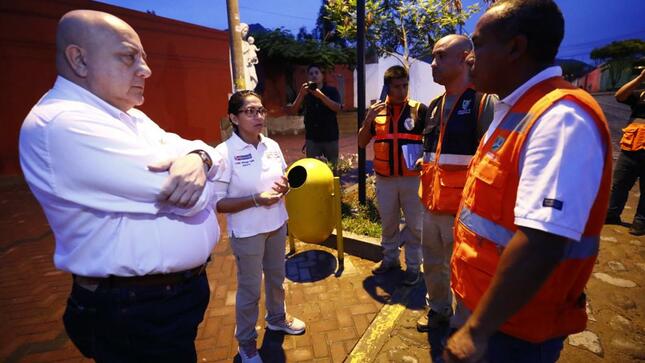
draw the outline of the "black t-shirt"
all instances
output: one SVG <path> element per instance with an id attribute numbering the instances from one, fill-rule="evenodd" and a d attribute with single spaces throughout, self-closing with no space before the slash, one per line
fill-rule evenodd
<path id="1" fill-rule="evenodd" d="M 306 139 L 319 142 L 337 141 L 339 138 L 339 133 L 336 112 L 330 109 L 320 100 L 313 95 L 307 94 L 304 98 L 303 102 L 304 112 L 304 120 L 306 135 Z M 337 88 L 325 85 L 321 88 L 321 92 L 334 102 L 340 103 L 340 96 Z"/>
<path id="2" fill-rule="evenodd" d="M 631 107 L 632 113 L 630 117 L 631 119 L 638 118 L 645 118 L 645 99 L 640 95 L 645 93 L 645 90 L 641 90 L 639 91 L 635 91 L 630 94 L 628 98 L 624 101 L 618 101 L 625 104 Z"/>

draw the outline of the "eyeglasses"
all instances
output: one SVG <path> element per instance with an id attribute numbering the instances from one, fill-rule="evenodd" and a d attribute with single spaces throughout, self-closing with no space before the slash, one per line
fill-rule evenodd
<path id="1" fill-rule="evenodd" d="M 248 108 L 238 110 L 238 113 L 244 113 L 246 116 L 251 117 L 258 115 L 261 116 L 266 116 L 266 115 L 268 111 L 267 109 L 263 107 L 259 108 L 250 107 Z"/>

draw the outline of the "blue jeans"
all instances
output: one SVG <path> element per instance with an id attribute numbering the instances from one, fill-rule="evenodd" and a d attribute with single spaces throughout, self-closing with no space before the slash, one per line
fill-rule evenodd
<path id="1" fill-rule="evenodd" d="M 202 273 L 181 283 L 170 285 L 112 288 L 99 286 L 95 291 L 88 290 L 74 283 L 63 318 L 67 334 L 84 356 L 92 358 L 97 362 L 196 362 L 196 354 L 194 342 L 199 324 L 202 320 L 209 301 L 210 292 L 206 274 Z"/>
<path id="2" fill-rule="evenodd" d="M 488 350 L 486 354 L 486 361 L 490 363 L 551 363 L 557 361 L 562 350 L 565 337 L 554 338 L 540 343 L 533 343 L 510 336 L 500 332 L 497 332 L 489 339 Z"/>

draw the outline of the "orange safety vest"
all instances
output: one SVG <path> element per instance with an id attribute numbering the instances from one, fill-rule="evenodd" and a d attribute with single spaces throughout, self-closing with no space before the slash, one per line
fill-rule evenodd
<path id="1" fill-rule="evenodd" d="M 622 150 L 629 151 L 636 151 L 640 150 L 645 149 L 645 123 L 643 123 L 643 120 L 636 120 L 640 122 L 633 122 L 623 129 L 622 128 L 623 133 L 622 137 L 620 141 L 620 146 Z"/>
<path id="2" fill-rule="evenodd" d="M 424 159 L 420 176 L 420 183 L 418 193 L 423 205 L 429 210 L 435 212 L 452 214 L 456 213 L 460 202 L 464 185 L 466 181 L 468 166 L 473 155 L 443 154 L 441 153 L 444 136 L 447 123 L 444 119 L 445 93 L 441 98 L 440 104 L 437 109 L 439 113 L 440 125 L 440 129 L 437 141 L 435 152 L 428 156 L 424 154 Z M 463 95 L 457 98 L 449 113 L 448 120 L 452 119 L 453 114 L 457 106 Z M 482 113 L 482 108 L 486 101 L 487 97 L 482 97 L 479 106 L 475 121 L 479 118 Z"/>
<path id="3" fill-rule="evenodd" d="M 404 105 L 398 118 L 399 119 L 392 123 L 392 113 L 389 104 L 385 114 L 377 115 L 373 123 L 374 127 L 375 140 L 373 145 L 374 155 L 373 166 L 376 173 L 382 176 L 416 176 L 420 173 L 413 168 L 408 168 L 403 158 L 402 145 L 413 145 L 421 151 L 423 125 L 419 124 L 419 109 L 422 103 L 412 100 L 408 100 L 406 105 Z"/>
<path id="4" fill-rule="evenodd" d="M 591 115 L 606 147 L 604 166 L 601 182 L 580 241 L 569 241 L 564 257 L 532 299 L 501 326 L 500 330 L 509 335 L 528 341 L 536 343 L 584 330 L 587 320 L 584 289 L 592 271 L 599 250 L 599 238 L 607 210 L 611 178 L 611 146 L 608 125 L 600 107 L 586 91 L 575 88 L 560 77 L 555 77 L 539 83 L 526 92 L 511 109 L 487 142 L 481 144 L 471 163 L 455 227 L 455 244 L 451 261 L 452 276 L 451 285 L 454 292 L 470 310 L 474 310 L 490 284 L 497 268 L 502 251 L 518 229 L 514 222 L 514 210 L 519 182 L 519 164 L 520 152 L 528 134 L 538 118 L 558 100 L 567 99 L 575 102 L 582 107 Z"/>

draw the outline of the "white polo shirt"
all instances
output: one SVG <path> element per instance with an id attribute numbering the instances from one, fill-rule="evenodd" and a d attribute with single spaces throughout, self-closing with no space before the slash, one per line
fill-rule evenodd
<path id="1" fill-rule="evenodd" d="M 598 191 L 602 175 L 606 150 L 594 121 L 589 113 L 575 102 L 568 100 L 561 100 L 554 103 L 537 121 L 529 133 L 521 151 L 519 166 L 520 177 L 514 213 L 516 225 L 540 230 L 578 241 L 583 232 Z M 495 104 L 494 119 L 485 136 L 487 141 L 508 112 L 524 93 L 534 85 L 546 79 L 563 75 L 560 67 L 554 66 L 545 69 L 537 74 L 506 97 Z M 544 199 L 554 199 L 560 202 L 557 208 L 549 206 Z"/>
<path id="2" fill-rule="evenodd" d="M 285 173 L 286 163 L 279 146 L 274 140 L 260 135 L 260 141 L 256 149 L 253 145 L 246 143 L 234 132 L 231 137 L 215 148 L 216 158 L 222 160 L 215 179 L 217 199 L 247 197 L 253 194 L 271 190 L 275 182 L 280 180 Z M 274 205 L 253 207 L 234 213 L 227 213 L 227 223 L 229 236 L 242 238 L 273 231 L 281 227 L 288 219 L 284 198 Z"/>

